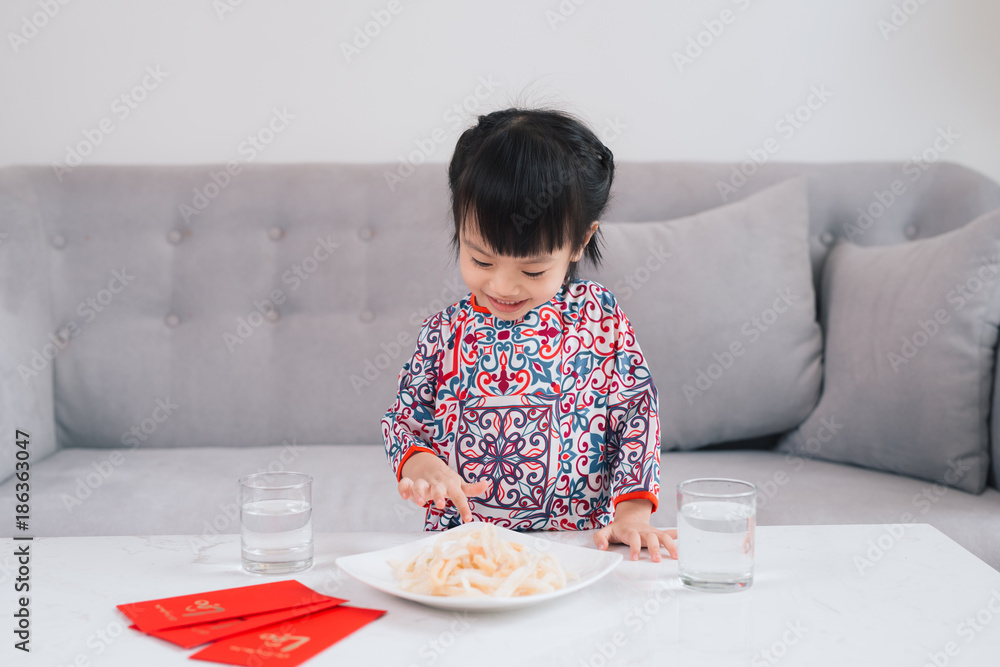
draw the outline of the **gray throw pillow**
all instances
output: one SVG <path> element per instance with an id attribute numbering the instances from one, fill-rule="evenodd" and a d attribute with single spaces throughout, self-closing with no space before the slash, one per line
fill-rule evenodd
<path id="1" fill-rule="evenodd" d="M 824 267 L 821 292 L 822 322 L 826 341 L 824 386 L 821 399 L 808 419 L 779 442 L 779 450 L 908 475 L 975 493 L 984 491 L 989 463 L 988 424 L 1000 310 L 1000 280 L 1000 208 L 948 233 L 892 246 L 860 247 L 842 241 L 831 249 Z"/>
<path id="2" fill-rule="evenodd" d="M 798 177 L 757 192 L 744 200 L 671 221 L 601 223 L 605 244 L 602 268 L 587 275 L 612 291 L 635 330 L 637 341 L 645 356 L 657 391 L 662 449 L 684 449 L 784 432 L 805 420 L 818 399 L 822 378 L 822 338 L 816 315 L 808 241 L 809 217 L 807 177 Z"/>

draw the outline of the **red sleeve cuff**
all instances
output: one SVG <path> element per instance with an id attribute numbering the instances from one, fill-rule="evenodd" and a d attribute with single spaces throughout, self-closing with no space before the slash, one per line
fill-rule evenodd
<path id="1" fill-rule="evenodd" d="M 422 451 L 437 455 L 429 448 L 421 446 L 413 446 L 408 449 L 399 462 L 396 473 L 397 479 L 397 483 L 401 478 L 401 473 L 405 463 L 411 456 L 418 452 Z"/>
<path id="2" fill-rule="evenodd" d="M 651 513 L 656 512 L 658 505 L 658 497 L 653 493 L 646 491 L 635 491 L 618 496 L 613 499 L 613 506 L 617 507 L 618 503 L 625 500 L 644 499 L 651 501 L 652 505 Z"/>

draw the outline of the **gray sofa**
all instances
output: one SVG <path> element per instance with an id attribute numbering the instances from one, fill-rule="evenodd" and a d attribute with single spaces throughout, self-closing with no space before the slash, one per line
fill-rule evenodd
<path id="1" fill-rule="evenodd" d="M 234 495 L 237 477 L 263 469 L 303 470 L 314 474 L 315 527 L 322 531 L 420 531 L 423 511 L 399 499 L 383 447 L 379 421 L 394 397 L 399 369 L 411 356 L 422 320 L 466 294 L 457 266 L 447 252 L 450 210 L 444 165 L 425 165 L 402 177 L 394 164 L 236 165 L 220 166 L 83 166 L 59 179 L 44 165 L 0 168 L 0 434 L 0 504 L 5 536 L 13 535 L 15 429 L 30 433 L 30 532 L 35 535 L 192 534 L 192 549 L 211 544 L 215 534 L 239 532 Z M 658 525 L 675 526 L 674 486 L 682 479 L 704 476 L 736 477 L 756 482 L 761 489 L 760 524 L 904 523 L 904 515 L 934 525 L 995 568 L 1000 568 L 1000 496 L 994 474 L 981 495 L 932 485 L 926 480 L 776 451 L 777 432 L 686 451 L 663 451 Z M 731 198 L 735 202 L 797 174 L 808 176 L 810 253 L 817 296 L 825 254 L 858 209 L 901 173 L 901 163 L 813 164 L 772 163 L 761 166 Z M 972 171 L 950 163 L 934 163 L 858 243 L 881 246 L 942 234 L 1000 206 L 1000 185 Z M 672 219 L 720 206 L 718 183 L 731 181 L 734 164 L 620 162 L 614 200 L 602 223 Z M 650 360 L 665 354 L 650 327 L 636 333 Z M 603 275 L 628 275 L 635 267 L 611 265 Z M 644 307 L 637 298 L 623 305 L 626 315 Z"/>

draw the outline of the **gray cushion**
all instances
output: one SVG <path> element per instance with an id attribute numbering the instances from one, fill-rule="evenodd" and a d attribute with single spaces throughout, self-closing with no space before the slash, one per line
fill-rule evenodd
<path id="1" fill-rule="evenodd" d="M 807 178 L 799 177 L 774 185 L 739 202 L 709 210 L 696 215 L 663 222 L 610 223 L 603 226 L 605 265 L 594 273 L 595 279 L 613 291 L 636 332 L 636 337 L 647 358 L 658 393 L 662 448 L 684 449 L 787 431 L 802 422 L 818 399 L 822 378 L 822 337 L 816 319 L 808 240 L 809 215 Z"/>
<path id="2" fill-rule="evenodd" d="M 811 416 L 778 444 L 782 450 L 899 473 L 978 493 L 984 489 L 989 465 L 988 424 L 1000 302 L 996 278 L 1000 273 L 1000 212 L 999 208 L 958 229 L 931 238 L 890 246 L 862 247 L 839 242 L 827 258 L 822 285 L 822 320 L 826 339 L 823 395 Z"/>

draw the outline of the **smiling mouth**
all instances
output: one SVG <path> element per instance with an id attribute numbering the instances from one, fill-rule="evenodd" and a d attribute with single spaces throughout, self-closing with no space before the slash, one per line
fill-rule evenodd
<path id="1" fill-rule="evenodd" d="M 495 298 L 489 295 L 487 295 L 493 306 L 498 310 L 505 312 L 511 312 L 519 309 L 527 300 L 515 301 L 503 301 Z"/>

